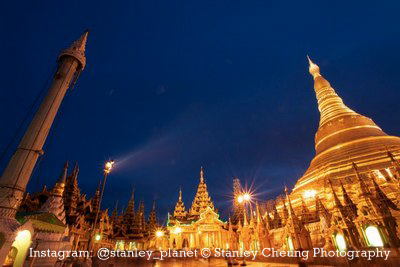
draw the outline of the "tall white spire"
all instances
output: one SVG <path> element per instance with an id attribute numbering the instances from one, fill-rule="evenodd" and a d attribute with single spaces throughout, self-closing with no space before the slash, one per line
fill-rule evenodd
<path id="1" fill-rule="evenodd" d="M 59 58 L 57 71 L 49 88 L 47 94 L 44 98 L 17 148 L 0 178 L 0 217 L 5 217 L 14 218 L 16 211 L 20 204 L 28 182 L 38 159 L 43 153 L 43 147 L 61 103 L 67 91 L 71 84 L 85 65 L 86 60 L 84 53 L 87 37 L 86 31 L 71 47 L 63 51 Z"/>

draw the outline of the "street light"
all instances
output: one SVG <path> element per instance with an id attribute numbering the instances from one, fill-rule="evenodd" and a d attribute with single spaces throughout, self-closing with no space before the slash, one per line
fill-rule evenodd
<path id="1" fill-rule="evenodd" d="M 113 161 L 115 160 L 109 160 L 111 161 L 107 161 L 104 166 L 104 181 L 102 187 L 101 193 L 98 206 L 96 212 L 96 214 L 93 228 L 91 232 L 91 236 L 89 240 L 88 248 L 89 252 L 92 248 L 93 244 L 93 239 L 97 240 L 98 242 L 101 238 L 100 234 L 95 235 L 94 233 L 95 233 L 97 227 L 97 223 L 100 210 L 106 182 L 107 180 L 108 175 L 111 171 L 115 162 Z"/>
<path id="2" fill-rule="evenodd" d="M 159 238 L 164 236 L 164 232 L 161 230 L 157 230 L 156 232 L 156 236 L 159 237 Z"/>
<path id="3" fill-rule="evenodd" d="M 114 164 L 115 163 L 114 160 L 112 160 L 105 163 L 105 165 L 104 172 L 108 174 L 111 171 Z"/>
<path id="4" fill-rule="evenodd" d="M 243 195 L 243 199 L 246 201 L 250 201 L 251 197 L 252 196 L 248 193 L 246 193 Z"/>

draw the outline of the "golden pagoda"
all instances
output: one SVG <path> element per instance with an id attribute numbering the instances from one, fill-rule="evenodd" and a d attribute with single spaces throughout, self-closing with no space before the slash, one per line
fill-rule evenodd
<path id="1" fill-rule="evenodd" d="M 197 219 L 199 218 L 201 213 L 202 213 L 208 208 L 209 208 L 213 211 L 215 211 L 213 202 L 212 202 L 207 189 L 207 186 L 204 179 L 204 172 L 203 167 L 201 167 L 200 174 L 200 182 L 190 210 L 189 212 L 190 216 L 193 219 Z"/>
<path id="2" fill-rule="evenodd" d="M 292 199 L 296 206 L 300 205 L 301 200 L 300 196 L 312 191 L 323 198 L 329 190 L 328 179 L 332 181 L 333 184 L 338 186 L 340 183 L 352 185 L 357 181 L 356 173 L 353 166 L 356 162 L 358 169 L 358 173 L 370 175 L 371 173 L 381 178 L 381 185 L 387 188 L 387 182 L 398 178 L 396 176 L 395 164 L 400 155 L 400 138 L 388 135 L 369 118 L 359 114 L 347 107 L 329 83 L 320 73 L 320 68 L 308 58 L 309 62 L 309 71 L 314 79 L 314 88 L 316 95 L 320 117 L 319 127 L 315 137 L 315 146 L 316 154 L 306 172 L 297 182 L 292 193 Z M 389 188 L 388 195 L 393 197 L 395 192 Z"/>
<path id="3" fill-rule="evenodd" d="M 207 189 L 207 186 L 204 177 L 204 172 L 203 167 L 201 167 L 200 174 L 200 181 L 191 207 L 189 211 L 185 211 L 185 206 L 182 199 L 182 190 L 179 191 L 179 195 L 178 202 L 176 203 L 173 215 L 169 214 L 168 215 L 167 229 L 169 233 L 169 248 L 180 249 L 184 248 L 193 249 L 219 247 L 228 249 L 233 232 L 229 232 L 227 223 L 220 220 L 218 212 L 215 208 Z"/>

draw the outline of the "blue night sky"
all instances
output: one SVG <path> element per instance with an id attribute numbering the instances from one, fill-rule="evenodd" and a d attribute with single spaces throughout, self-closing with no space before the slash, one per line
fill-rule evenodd
<path id="1" fill-rule="evenodd" d="M 102 175 L 102 163 L 112 157 L 118 164 L 108 180 L 103 205 L 112 209 L 117 198 L 126 206 L 132 187 L 136 186 L 136 200 L 144 199 L 147 211 L 153 200 L 157 199 L 160 220 L 165 219 L 167 210 L 172 211 L 182 185 L 184 202 L 189 208 L 198 184 L 200 166 L 204 166 L 209 192 L 225 219 L 229 213 L 232 176 L 238 176 L 244 184 L 254 184 L 259 200 L 272 198 L 281 193 L 286 183 L 291 189 L 307 168 L 314 154 L 314 137 L 319 119 L 312 79 L 308 72 L 307 53 L 321 67 L 321 71 L 349 107 L 371 118 L 389 134 L 400 135 L 399 98 L 400 25 L 398 1 L 250 1 L 44 1 L 5 1 L 0 10 L 0 25 L 2 61 L 0 68 L 0 153 L 6 147 L 54 68 L 58 53 L 76 39 L 87 27 L 91 30 L 87 46 L 87 66 L 74 89 L 65 98 L 44 149 L 46 153 L 31 178 L 29 191 L 38 191 L 45 184 L 52 187 L 66 160 L 80 164 L 79 183 L 81 190 L 91 197 Z M 8 157 L 2 159 L 0 166 L 2 172 Z M 11 153 L 18 143 L 13 141 Z"/>

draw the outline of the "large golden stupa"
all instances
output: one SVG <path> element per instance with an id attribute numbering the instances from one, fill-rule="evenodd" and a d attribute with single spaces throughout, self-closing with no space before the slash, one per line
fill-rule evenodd
<path id="1" fill-rule="evenodd" d="M 373 174 L 382 178 L 388 177 L 390 180 L 392 163 L 388 152 L 395 156 L 400 152 L 400 138 L 388 135 L 369 118 L 355 112 L 346 106 L 327 80 L 321 75 L 319 67 L 309 59 L 309 71 L 314 79 L 314 87 L 320 113 L 320 121 L 318 130 L 315 136 L 315 144 L 316 154 L 306 172 L 297 182 L 292 192 L 293 198 L 297 202 L 302 194 L 308 190 L 315 190 L 320 197 L 324 197 L 324 192 L 329 191 L 328 180 L 335 184 L 339 184 L 339 182 L 350 185 L 355 183 L 356 175 L 353 165 L 355 163 L 359 172 L 365 174 L 366 179 Z"/>

